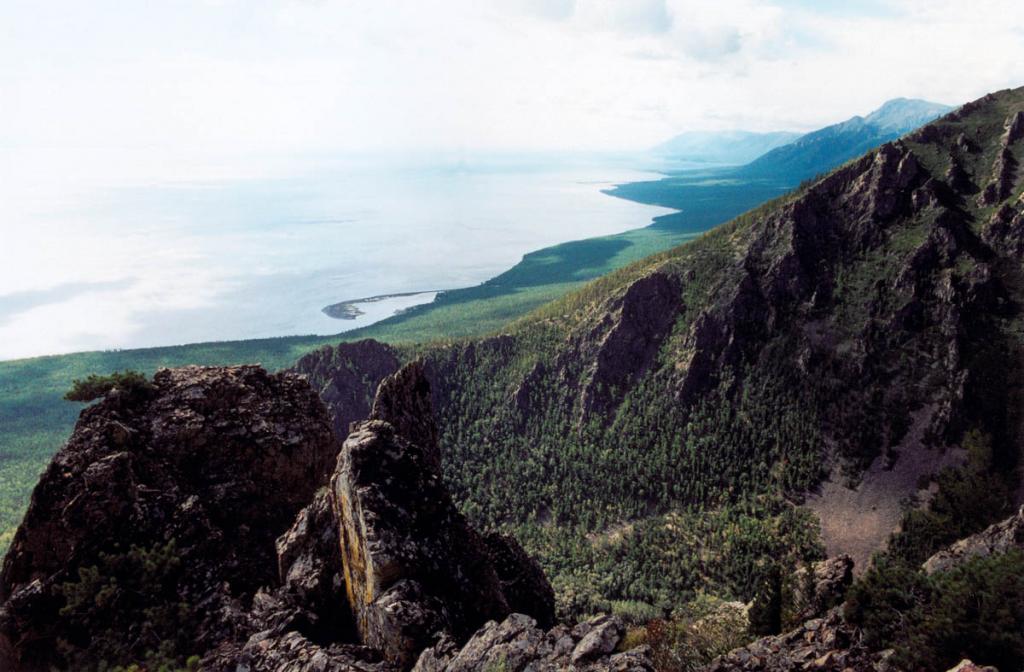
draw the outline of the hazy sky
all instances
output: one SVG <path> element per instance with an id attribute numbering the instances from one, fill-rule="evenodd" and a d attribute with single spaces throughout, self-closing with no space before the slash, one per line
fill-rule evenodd
<path id="1" fill-rule="evenodd" d="M 1024 4 L 1020 0 L 817 2 L 809 0 L 156 0 L 141 2 L 104 0 L 1 0 L 0 5 L 0 147 L 157 149 L 210 153 L 435 149 L 629 149 L 646 146 L 686 129 L 807 129 L 868 111 L 890 97 L 909 96 L 956 104 L 995 89 L 1024 84 Z"/>

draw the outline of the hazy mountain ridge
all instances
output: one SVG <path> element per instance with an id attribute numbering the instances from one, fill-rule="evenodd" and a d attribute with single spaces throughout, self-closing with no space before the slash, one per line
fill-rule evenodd
<path id="1" fill-rule="evenodd" d="M 781 147 L 773 149 L 739 169 L 740 174 L 749 176 L 768 175 L 792 175 L 797 181 L 816 176 L 885 142 L 891 141 L 952 110 L 950 106 L 914 99 L 898 98 L 886 102 L 880 108 L 863 117 L 855 116 L 845 121 L 808 133 Z"/>
<path id="2" fill-rule="evenodd" d="M 652 148 L 651 152 L 656 155 L 678 160 L 715 164 L 746 164 L 774 148 L 788 144 L 800 137 L 801 133 L 785 131 L 767 132 L 762 133 L 738 130 L 730 131 L 693 131 L 682 133 Z"/>

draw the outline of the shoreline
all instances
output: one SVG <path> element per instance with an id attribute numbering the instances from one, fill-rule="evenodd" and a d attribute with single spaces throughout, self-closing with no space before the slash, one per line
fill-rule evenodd
<path id="1" fill-rule="evenodd" d="M 345 320 L 355 320 L 366 312 L 359 308 L 358 304 L 378 303 L 384 301 L 399 298 L 404 298 L 430 294 L 437 296 L 445 292 L 446 290 L 431 289 L 427 290 L 382 294 L 368 297 L 346 300 L 325 306 L 320 310 L 326 315 L 334 319 Z M 394 314 L 400 314 L 409 308 L 396 310 Z"/>

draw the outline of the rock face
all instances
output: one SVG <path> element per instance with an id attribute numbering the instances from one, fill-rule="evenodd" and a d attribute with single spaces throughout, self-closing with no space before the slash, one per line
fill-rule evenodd
<path id="1" fill-rule="evenodd" d="M 433 470 L 440 473 L 441 459 L 438 442 L 438 431 L 432 407 L 430 387 L 421 361 L 415 361 L 403 367 L 383 380 L 378 388 L 369 417 L 370 420 L 381 420 L 392 425 L 396 434 L 421 447 Z"/>
<path id="2" fill-rule="evenodd" d="M 973 558 L 1003 553 L 1015 548 L 1020 549 L 1024 548 L 1024 506 L 1016 514 L 998 523 L 992 525 L 981 532 L 961 540 L 930 557 L 922 566 L 929 575 L 935 572 L 949 570 Z"/>
<path id="3" fill-rule="evenodd" d="M 383 386 L 374 410 L 379 419 L 358 424 L 345 442 L 331 485 L 332 502 L 340 523 L 342 557 L 347 593 L 361 641 L 384 652 L 388 660 L 401 667 L 411 666 L 419 652 L 444 632 L 462 642 L 484 623 L 510 614 L 513 605 L 531 609 L 543 623 L 553 620 L 553 595 L 538 569 L 510 538 L 488 543 L 471 528 L 453 504 L 441 480 L 436 461 L 430 451 L 397 433 L 396 425 L 422 437 L 431 436 L 410 420 L 429 405 L 429 387 L 422 379 L 422 369 L 414 363 Z"/>
<path id="4" fill-rule="evenodd" d="M 198 653 L 245 628 L 233 616 L 261 586 L 278 583 L 275 541 L 329 475 L 337 449 L 324 408 L 305 382 L 294 375 L 270 375 L 258 367 L 164 369 L 154 376 L 152 390 L 132 394 L 116 391 L 83 412 L 69 443 L 56 455 L 33 493 L 32 502 L 4 562 L 0 588 L 0 668 L 24 670 L 77 667 L 110 654 L 106 648 L 119 646 L 126 663 L 162 641 L 181 640 Z M 196 606 L 196 612 L 182 621 L 167 610 L 165 631 L 142 614 L 147 610 L 170 609 L 170 600 Z M 134 596 L 125 581 L 155 581 L 141 586 L 150 592 Z M 122 582 L 111 584 L 107 573 Z"/>
<path id="5" fill-rule="evenodd" d="M 653 273 L 631 285 L 617 304 L 610 307 L 604 322 L 599 325 L 580 343 L 580 349 L 587 349 L 587 343 L 595 345 L 593 354 L 587 353 L 593 364 L 585 375 L 586 381 L 581 393 L 583 420 L 596 416 L 603 417 L 615 402 L 621 401 L 610 391 L 626 389 L 649 369 L 681 308 L 679 282 L 671 276 L 661 273 Z"/>
<path id="6" fill-rule="evenodd" d="M 816 562 L 810 568 L 800 567 L 793 578 L 795 590 L 794 602 L 798 613 L 796 620 L 802 621 L 821 616 L 842 602 L 849 587 L 853 581 L 854 560 L 848 555 L 843 555 Z"/>
<path id="7" fill-rule="evenodd" d="M 296 364 L 293 370 L 307 378 L 331 412 L 332 422 L 337 436 L 344 437 L 348 435 L 351 423 L 367 419 L 379 385 L 384 379 L 397 371 L 401 365 L 398 355 L 394 348 L 371 339 L 356 342 L 326 346 L 301 358 Z"/>
<path id="8" fill-rule="evenodd" d="M 553 672 L 565 670 L 577 670 L 582 672 L 654 672 L 646 647 L 618 653 L 614 653 L 626 629 L 616 618 L 601 616 L 573 627 L 558 625 L 546 632 L 538 627 L 536 621 L 522 614 L 513 614 L 501 622 L 488 622 L 461 649 L 450 640 L 444 640 L 421 654 L 413 672 L 471 672 L 486 670 Z"/>

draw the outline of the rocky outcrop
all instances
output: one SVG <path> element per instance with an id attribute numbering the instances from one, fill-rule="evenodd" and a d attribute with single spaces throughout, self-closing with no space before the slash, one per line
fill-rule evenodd
<path id="1" fill-rule="evenodd" d="M 433 436 L 414 421 L 429 407 L 429 391 L 420 366 L 413 363 L 383 385 L 374 408 L 378 419 L 356 425 L 343 446 L 337 469 L 331 481 L 331 496 L 341 529 L 341 548 L 347 594 L 361 641 L 384 652 L 386 658 L 402 668 L 412 664 L 420 651 L 446 632 L 457 641 L 464 641 L 485 621 L 506 617 L 514 605 L 531 609 L 543 623 L 553 620 L 553 596 L 545 579 L 513 540 L 505 538 L 487 544 L 456 509 L 441 480 L 436 458 L 424 447 L 399 434 L 396 425 L 421 438 Z"/>
<path id="2" fill-rule="evenodd" d="M 813 563 L 810 567 L 800 567 L 794 574 L 792 581 L 794 589 L 794 606 L 797 616 L 794 620 L 803 621 L 822 616 L 830 609 L 840 604 L 843 600 L 847 590 L 853 581 L 854 560 L 847 554 Z"/>
<path id="3" fill-rule="evenodd" d="M 370 420 L 381 420 L 390 423 L 397 434 L 405 438 L 423 449 L 432 469 L 439 472 L 441 465 L 441 459 L 438 442 L 438 432 L 432 407 L 430 385 L 426 377 L 422 361 L 414 361 L 382 381 L 377 391 L 369 417 Z"/>
<path id="4" fill-rule="evenodd" d="M 1012 549 L 1024 549 L 1024 506 L 1016 514 L 976 534 L 956 542 L 947 548 L 936 553 L 922 564 L 926 573 L 931 574 L 935 572 L 946 571 L 962 564 L 973 558 L 982 557 L 1006 552 Z"/>
<path id="5" fill-rule="evenodd" d="M 869 650 L 863 643 L 859 630 L 844 621 L 838 608 L 829 611 L 824 617 L 807 621 L 797 628 L 781 635 L 762 638 L 744 647 L 732 651 L 716 659 L 705 668 L 703 672 L 795 672 L 809 670 L 828 672 L 843 672 L 848 670 L 867 671 L 881 668 L 875 667 L 885 660 L 886 654 Z"/>
<path id="6" fill-rule="evenodd" d="M 350 609 L 346 600 L 340 544 L 340 530 L 328 489 L 322 488 L 315 496 L 312 502 L 299 513 L 289 530 L 276 541 L 278 571 L 281 587 L 279 594 L 291 604 L 301 605 L 306 622 L 303 631 L 321 641 L 357 641 Z"/>
<path id="7" fill-rule="evenodd" d="M 616 397 L 649 369 L 657 353 L 669 332 L 681 308 L 679 282 L 673 277 L 656 271 L 629 286 L 624 295 L 609 308 L 606 320 L 596 326 L 586 339 L 597 344 L 592 367 L 581 393 L 581 404 L 584 421 L 593 416 L 603 416 L 612 404 L 620 401 Z"/>
<path id="8" fill-rule="evenodd" d="M 367 419 L 379 385 L 387 377 L 397 372 L 401 365 L 398 352 L 390 346 L 371 339 L 324 347 L 301 358 L 293 368 L 294 372 L 304 375 L 329 409 L 335 433 L 339 437 L 347 437 L 351 423 Z"/>
<path id="9" fill-rule="evenodd" d="M 472 672 L 487 670 L 553 672 L 567 670 L 583 672 L 650 672 L 654 670 L 646 647 L 615 653 L 625 631 L 621 622 L 612 617 L 601 616 L 573 627 L 559 625 L 547 631 L 538 627 L 535 620 L 521 614 L 513 614 L 501 622 L 489 622 L 460 648 L 448 638 L 422 653 L 413 672 Z"/>
<path id="10" fill-rule="evenodd" d="M 218 368 L 191 367 L 157 372 L 150 391 L 130 393 L 115 389 L 102 401 L 84 411 L 69 442 L 54 458 L 35 489 L 30 507 L 5 559 L 0 584 L 0 646 L 2 669 L 28 670 L 87 666 L 116 651 L 124 663 L 139 659 L 159 642 L 183 640 L 194 652 L 213 647 L 247 627 L 237 616 L 261 586 L 278 584 L 275 540 L 328 477 L 337 449 L 324 408 L 303 380 L 291 374 L 270 375 L 256 366 Z M 183 620 L 173 611 L 179 603 L 195 609 Z M 143 614 L 166 612 L 162 622 Z"/>
<path id="11" fill-rule="evenodd" d="M 1012 146 L 1018 142 L 1024 135 L 1024 113 L 1018 111 L 1007 119 L 1004 125 L 1005 129 L 992 169 L 991 181 L 987 184 L 979 197 L 979 204 L 985 206 L 994 205 L 1009 198 L 1013 190 L 1018 162 L 1012 150 Z"/>
<path id="12" fill-rule="evenodd" d="M 332 499 L 340 520 L 342 551 L 347 592 L 361 640 L 384 651 L 400 665 L 408 662 L 439 633 L 450 628 L 459 637 L 466 637 L 477 625 L 508 612 L 496 575 L 487 563 L 486 548 L 454 508 L 422 448 L 395 434 L 393 427 L 379 420 L 357 425 L 344 445 L 338 471 L 332 481 Z"/>

